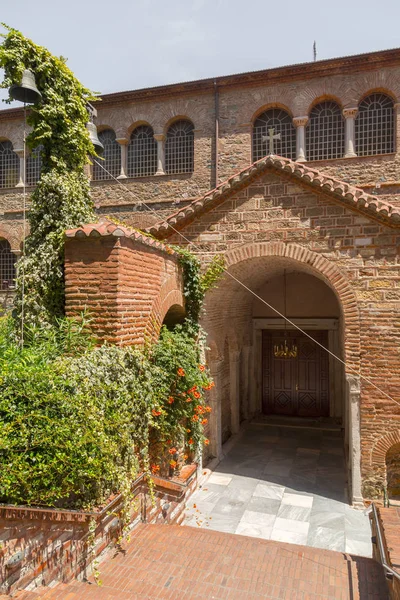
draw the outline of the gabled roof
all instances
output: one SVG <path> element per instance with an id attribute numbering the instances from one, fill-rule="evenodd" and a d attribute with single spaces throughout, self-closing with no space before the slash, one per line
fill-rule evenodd
<path id="1" fill-rule="evenodd" d="M 77 228 L 66 230 L 65 233 L 65 238 L 86 238 L 111 237 L 126 237 L 149 247 L 158 249 L 171 255 L 176 255 L 175 251 L 161 243 L 159 240 L 149 237 L 132 228 L 117 224 L 107 219 L 101 219 L 100 222 L 87 224 Z"/>
<path id="2" fill-rule="evenodd" d="M 208 212 L 239 190 L 249 185 L 258 176 L 269 170 L 280 172 L 294 180 L 303 184 L 311 190 L 323 192 L 325 196 L 341 204 L 346 208 L 354 210 L 384 225 L 400 229 L 400 209 L 380 199 L 376 196 L 366 193 L 361 189 L 326 175 L 319 171 L 288 159 L 274 155 L 270 155 L 254 163 L 249 167 L 231 177 L 217 187 L 171 215 L 164 220 L 148 228 L 147 231 L 159 239 L 167 238 L 177 230 L 181 229 L 200 216 Z"/>

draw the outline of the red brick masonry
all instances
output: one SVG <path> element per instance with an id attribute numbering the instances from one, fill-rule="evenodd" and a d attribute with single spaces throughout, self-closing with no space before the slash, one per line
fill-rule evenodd
<path id="1" fill-rule="evenodd" d="M 348 599 L 354 600 L 387 599 L 387 590 L 381 566 L 373 560 L 334 552 L 229 534 L 185 527 L 153 525 L 141 525 L 135 531 L 125 553 L 110 557 L 100 566 L 102 587 L 79 582 L 62 585 L 38 597 L 44 600 L 112 600 L 148 600 L 156 598 L 170 600 L 205 600 L 218 599 L 241 600 L 278 599 L 297 600 Z M 39 596 L 24 594 L 17 600 L 34 600 Z"/>

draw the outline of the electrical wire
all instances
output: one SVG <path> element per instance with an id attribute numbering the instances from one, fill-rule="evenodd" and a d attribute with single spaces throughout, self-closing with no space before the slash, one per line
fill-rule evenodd
<path id="1" fill-rule="evenodd" d="M 284 315 L 278 310 L 236 277 L 227 269 L 223 267 L 223 271 L 232 279 L 242 287 L 272 310 L 294 328 L 298 330 L 344 366 L 347 371 L 355 375 L 373 387 L 391 401 L 400 407 L 400 402 L 396 400 L 371 380 L 349 365 L 343 360 L 315 339 L 300 327 Z M 128 192 L 132 196 L 138 200 L 138 204 L 143 206 L 149 211 L 155 214 L 161 221 L 166 219 L 154 209 L 148 205 L 142 200 L 124 184 L 110 173 L 101 163 L 94 158 L 94 162 L 102 168 L 107 173 L 110 178 L 114 180 Z M 194 242 L 190 240 L 181 232 L 169 224 L 169 227 L 183 239 L 189 245 L 201 252 L 201 248 Z"/>

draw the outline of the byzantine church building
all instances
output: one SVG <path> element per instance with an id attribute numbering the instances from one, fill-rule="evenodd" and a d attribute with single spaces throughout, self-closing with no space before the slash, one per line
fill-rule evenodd
<path id="1" fill-rule="evenodd" d="M 240 431 L 242 423 L 253 418 L 304 419 L 341 424 L 345 443 L 350 501 L 357 506 L 366 498 L 398 493 L 400 474 L 400 406 L 394 400 L 400 401 L 400 278 L 398 257 L 400 242 L 400 157 L 398 151 L 400 128 L 400 51 L 396 49 L 229 76 L 105 95 L 96 105 L 98 136 L 105 148 L 104 159 L 89 166 L 93 197 L 101 225 L 68 232 L 66 251 L 67 314 L 74 314 L 94 299 L 85 294 L 82 271 L 77 278 L 76 264 L 90 271 L 100 254 L 103 266 L 118 240 L 134 236 L 128 227 L 144 229 L 162 243 L 189 246 L 206 267 L 214 255 L 222 255 L 228 272 L 207 296 L 203 325 L 208 335 L 206 355 L 216 385 L 210 392 L 209 457 L 222 458 L 224 442 Z M 14 108 L 0 112 L 0 301 L 5 307 L 12 301 L 15 270 L 22 242 L 23 138 L 23 111 Z M 158 258 L 157 270 L 168 272 L 167 291 L 159 302 L 158 323 L 180 321 L 185 309 L 172 257 Z M 27 156 L 25 184 L 32 190 L 40 174 L 40 151 Z M 133 341 L 125 316 L 124 335 L 119 337 L 120 308 L 113 313 L 113 342 Z M 92 233 L 105 251 L 88 259 Z M 132 241 L 119 242 L 127 262 Z M 119 230 L 106 224 L 109 217 L 125 223 Z M 141 281 L 146 279 L 146 261 L 142 264 Z M 288 325 L 276 311 L 290 319 Z"/>

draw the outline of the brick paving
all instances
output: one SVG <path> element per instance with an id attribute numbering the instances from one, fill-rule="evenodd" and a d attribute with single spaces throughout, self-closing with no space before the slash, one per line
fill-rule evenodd
<path id="1" fill-rule="evenodd" d="M 381 567 L 372 559 L 331 551 L 183 526 L 149 525 L 142 524 L 134 532 L 124 554 L 109 555 L 100 566 L 102 586 L 76 581 L 34 595 L 39 600 L 75 600 L 79 599 L 108 600 L 150 600 L 158 598 L 173 600 L 209 600 L 213 599 L 242 600 L 277 599 L 300 600 L 332 599 L 367 600 L 388 598 L 385 580 Z M 23 594 L 17 596 L 18 600 L 30 600 L 34 597 Z"/>

